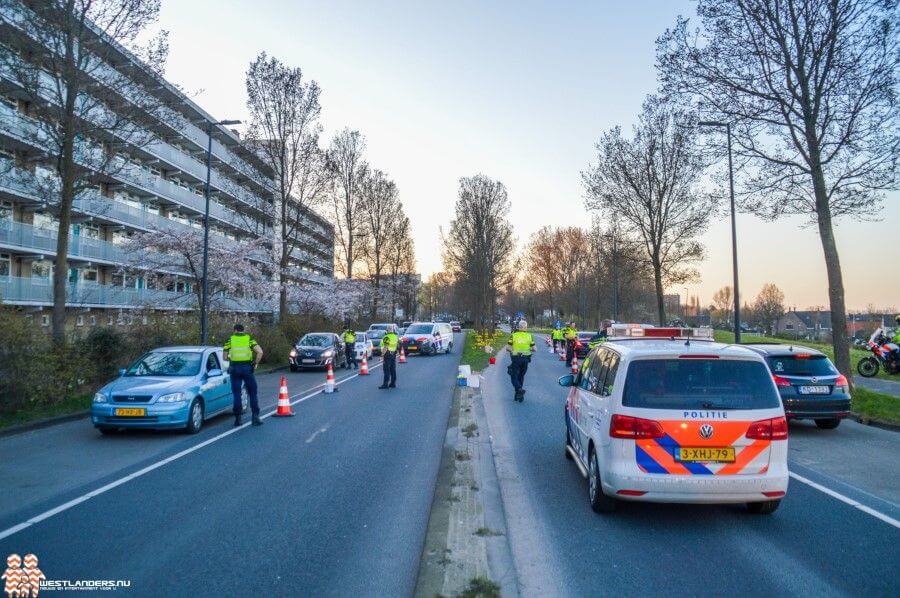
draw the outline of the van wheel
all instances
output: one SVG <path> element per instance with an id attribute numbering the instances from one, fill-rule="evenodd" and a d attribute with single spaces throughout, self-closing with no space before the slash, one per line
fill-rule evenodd
<path id="1" fill-rule="evenodd" d="M 591 448 L 589 456 L 590 465 L 589 470 L 589 497 L 592 510 L 598 513 L 606 513 L 615 511 L 617 506 L 617 500 L 607 496 L 603 493 L 598 461 L 595 450 Z"/>
<path id="2" fill-rule="evenodd" d="M 778 508 L 780 506 L 781 500 L 770 500 L 772 501 L 767 501 L 748 503 L 747 507 L 750 513 L 769 515 L 775 512 Z"/>
<path id="3" fill-rule="evenodd" d="M 815 422 L 818 428 L 823 429 L 835 429 L 840 425 L 841 421 L 839 418 L 830 418 L 828 419 L 816 419 Z"/>
<path id="4" fill-rule="evenodd" d="M 199 432 L 203 425 L 203 403 L 197 398 L 195 398 L 190 405 L 188 421 L 184 430 L 189 434 L 195 434 Z"/>
<path id="5" fill-rule="evenodd" d="M 450 354 L 452 352 L 453 344 L 451 341 L 448 345 L 446 352 L 448 354 Z"/>

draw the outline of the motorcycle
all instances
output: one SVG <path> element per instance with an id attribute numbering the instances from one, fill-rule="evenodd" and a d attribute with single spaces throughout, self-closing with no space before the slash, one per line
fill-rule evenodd
<path id="1" fill-rule="evenodd" d="M 857 372 L 864 377 L 875 377 L 882 366 L 889 375 L 900 375 L 900 347 L 896 344 L 889 341 L 884 330 L 879 328 L 872 335 L 867 345 L 868 350 L 872 350 L 872 355 L 860 359 L 857 365 Z"/>

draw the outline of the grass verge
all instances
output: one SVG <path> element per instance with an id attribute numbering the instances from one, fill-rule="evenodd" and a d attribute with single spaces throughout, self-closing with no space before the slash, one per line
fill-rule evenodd
<path id="1" fill-rule="evenodd" d="M 880 420 L 894 424 L 900 424 L 900 399 L 895 397 L 856 386 L 852 393 L 852 410 L 864 417 Z"/>
<path id="2" fill-rule="evenodd" d="M 89 409 L 92 401 L 92 394 L 85 394 L 73 397 L 51 405 L 36 405 L 10 413 L 0 413 L 0 430 L 10 427 L 48 418 L 72 414 Z"/>
<path id="3" fill-rule="evenodd" d="M 747 343 L 765 343 L 793 345 L 799 345 L 822 351 L 834 362 L 834 352 L 831 344 L 814 341 L 807 341 L 802 339 L 792 340 L 749 334 L 742 334 L 742 342 Z M 850 355 L 851 365 L 854 369 L 854 376 L 856 365 L 859 360 L 870 355 L 870 352 L 854 348 L 850 348 Z M 732 331 L 714 330 L 714 337 L 716 341 L 726 343 L 734 343 L 734 335 Z M 889 375 L 885 373 L 883 369 L 879 369 L 879 374 L 875 377 L 886 379 L 892 379 Z"/>
<path id="4" fill-rule="evenodd" d="M 480 340 L 478 334 L 473 330 L 467 330 L 461 361 L 461 364 L 470 365 L 473 371 L 480 371 L 486 368 L 489 364 L 489 359 L 491 355 L 495 355 L 505 347 L 510 334 L 498 330 L 490 341 L 490 346 L 493 347 L 493 352 L 489 353 L 485 352 L 483 344 L 484 341 L 483 336 Z"/>

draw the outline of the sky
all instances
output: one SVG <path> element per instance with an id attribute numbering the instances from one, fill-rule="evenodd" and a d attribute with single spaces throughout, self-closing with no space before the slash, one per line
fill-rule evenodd
<path id="1" fill-rule="evenodd" d="M 441 270 L 440 229 L 446 231 L 453 216 L 459 177 L 483 173 L 506 184 L 512 206 L 509 215 L 521 246 L 542 226 L 590 226 L 580 174 L 595 158 L 594 144 L 603 132 L 617 125 L 629 132 L 637 117 L 643 98 L 658 87 L 654 65 L 655 39 L 680 15 L 693 16 L 693 3 L 687 0 L 491 1 L 453 1 L 163 0 L 159 26 L 169 31 L 170 53 L 165 73 L 215 118 L 246 118 L 244 76 L 249 63 L 261 50 L 303 70 L 305 76 L 320 83 L 324 142 L 345 125 L 361 131 L 367 139 L 367 160 L 395 180 L 412 223 L 419 269 L 425 275 Z M 767 281 L 783 289 L 789 309 L 828 305 L 825 265 L 816 229 L 799 217 L 767 222 L 741 213 L 737 220 L 741 299 L 751 301 Z M 900 218 L 900 195 L 893 193 L 869 222 L 841 222 L 836 230 L 849 308 L 900 306 L 900 278 L 895 258 L 896 228 Z M 672 293 L 698 295 L 705 306 L 714 292 L 732 281 L 729 220 L 717 218 L 700 238 L 708 250 L 698 283 L 670 289 Z"/>

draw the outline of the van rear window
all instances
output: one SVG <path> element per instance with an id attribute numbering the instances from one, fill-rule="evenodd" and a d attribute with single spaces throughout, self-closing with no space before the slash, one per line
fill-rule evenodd
<path id="1" fill-rule="evenodd" d="M 623 405 L 627 407 L 666 409 L 762 409 L 779 407 L 780 399 L 772 383 L 771 375 L 765 365 L 761 362 L 720 359 L 648 359 L 633 361 L 628 367 L 623 396 Z"/>

